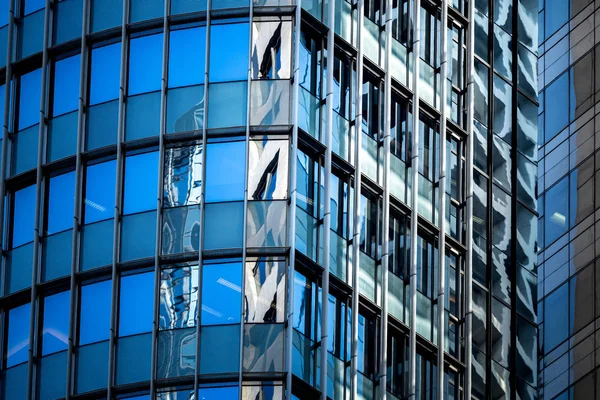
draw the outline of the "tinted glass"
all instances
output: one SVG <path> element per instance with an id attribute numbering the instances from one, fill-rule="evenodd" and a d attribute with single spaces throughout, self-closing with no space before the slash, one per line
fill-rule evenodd
<path id="1" fill-rule="evenodd" d="M 24 3 L 23 15 L 27 15 L 32 13 L 45 7 L 45 1 L 43 0 L 25 0 Z"/>
<path id="2" fill-rule="evenodd" d="M 164 176 L 164 207 L 174 207 L 178 206 L 200 204 L 201 189 L 202 183 L 202 146 L 195 146 L 167 149 L 165 153 Z"/>
<path id="3" fill-rule="evenodd" d="M 35 185 L 17 191 L 14 196 L 14 212 L 12 222 L 13 231 L 12 234 L 12 248 L 17 247 L 33 240 L 35 220 L 35 208 L 36 194 Z"/>
<path id="4" fill-rule="evenodd" d="M 49 235 L 69 229 L 73 227 L 74 204 L 75 190 L 75 171 L 50 178 L 48 199 L 47 234 Z"/>
<path id="5" fill-rule="evenodd" d="M 251 141 L 249 146 L 248 189 L 249 199 L 256 200 L 261 200 L 284 199 L 287 197 L 288 161 L 288 141 L 282 141 L 271 140 L 267 141 Z"/>
<path id="6" fill-rule="evenodd" d="M 115 43 L 110 45 L 93 49 L 91 53 L 90 101 L 90 106 L 119 98 L 120 76 L 121 43 Z"/>
<path id="7" fill-rule="evenodd" d="M 253 79 L 289 79 L 291 67 L 291 30 L 292 26 L 291 22 L 275 21 L 270 22 L 254 22 L 253 27 L 252 50 L 252 59 L 251 66 Z"/>
<path id="8" fill-rule="evenodd" d="M 173 268 L 166 268 L 161 271 L 160 297 L 159 326 L 160 330 L 192 327 L 196 326 L 196 316 L 198 301 L 198 287 L 199 279 L 198 266 L 180 266 Z"/>
<path id="9" fill-rule="evenodd" d="M 568 228 L 569 217 L 568 213 L 569 209 L 569 200 L 568 196 L 569 190 L 569 184 L 568 177 L 566 177 L 547 192 L 545 196 L 545 211 L 546 215 L 545 228 L 545 240 L 547 244 L 551 244 L 555 240 L 566 232 Z"/>
<path id="10" fill-rule="evenodd" d="M 130 214 L 149 210 L 156 209 L 157 183 L 158 152 L 151 152 L 127 157 L 125 162 L 124 199 L 123 214 Z"/>
<path id="11" fill-rule="evenodd" d="M 200 388 L 198 393 L 199 395 L 199 399 L 206 400 L 234 400 L 238 399 L 239 395 L 239 389 L 236 385 L 236 387 L 222 387 L 204 388 Z"/>
<path id="12" fill-rule="evenodd" d="M 79 78 L 81 57 L 79 54 L 74 56 L 63 59 L 55 63 L 54 76 L 53 108 L 52 115 L 55 116 L 61 115 L 78 109 L 79 97 Z"/>
<path id="13" fill-rule="evenodd" d="M 23 130 L 23 129 L 36 124 L 40 122 L 40 113 L 39 109 L 40 105 L 41 77 L 42 79 L 41 69 L 39 69 L 24 75 L 21 77 L 19 91 L 18 130 Z"/>
<path id="14" fill-rule="evenodd" d="M 128 95 L 132 95 L 153 91 L 160 90 L 161 79 L 162 75 L 162 58 L 163 34 L 154 34 L 156 35 L 144 36 L 130 40 Z"/>
<path id="15" fill-rule="evenodd" d="M 211 28 L 210 43 L 210 82 L 219 82 L 241 80 L 247 79 L 248 64 L 247 66 L 248 54 L 249 28 L 247 23 L 240 24 L 214 25 Z M 231 38 L 237 38 L 233 42 Z"/>
<path id="16" fill-rule="evenodd" d="M 206 48 L 206 27 L 196 27 L 196 28 L 176 30 L 170 31 L 169 56 L 168 83 L 169 87 L 175 87 L 193 85 L 204 83 Z"/>
<path id="17" fill-rule="evenodd" d="M 30 312 L 30 304 L 26 304 L 8 311 L 8 327 L 7 350 L 7 367 L 10 367 L 28 360 L 29 340 Z"/>
<path id="18" fill-rule="evenodd" d="M 59 351 L 66 350 L 68 346 L 69 330 L 70 291 L 66 291 L 45 298 L 44 303 L 42 341 L 42 355 L 44 356 Z"/>
<path id="19" fill-rule="evenodd" d="M 245 142 L 231 142 L 223 143 L 209 144 L 207 149 L 206 184 L 206 192 L 205 194 L 207 202 L 242 200 L 244 195 L 245 175 Z"/>
<path id="20" fill-rule="evenodd" d="M 86 182 L 84 204 L 84 220 L 86 224 L 111 218 L 114 216 L 116 160 L 112 160 L 102 163 L 88 166 L 86 170 Z"/>
<path id="21" fill-rule="evenodd" d="M 565 0 L 546 0 L 545 9 L 545 17 L 546 37 L 550 36 L 556 31 L 564 24 L 568 21 L 569 17 L 569 1 Z"/>
<path id="22" fill-rule="evenodd" d="M 263 322 L 268 323 L 283 322 L 284 318 L 285 298 L 285 267 L 284 262 L 260 259 L 247 261 L 245 274 L 246 278 L 245 295 L 246 315 L 246 322 Z"/>
<path id="23" fill-rule="evenodd" d="M 154 296 L 154 272 L 145 273 L 121 277 L 119 309 L 119 336 L 126 336 L 146 332 L 150 332 L 152 329 Z"/>
<path id="24" fill-rule="evenodd" d="M 565 284 L 548 296 L 544 301 L 544 313 L 545 317 L 544 336 L 544 346 L 547 353 L 567 338 L 569 333 L 569 285 Z"/>
<path id="25" fill-rule="evenodd" d="M 545 114 L 546 118 L 545 123 L 545 141 L 547 142 L 565 127 L 569 122 L 569 77 L 568 73 L 565 73 L 545 89 L 545 97 L 547 100 L 545 104 L 546 113 Z"/>
<path id="26" fill-rule="evenodd" d="M 208 264 L 203 266 L 202 287 L 202 308 L 201 321 L 202 325 L 209 325 L 239 323 L 240 321 L 242 268 L 241 263 L 228 263 L 226 264 Z"/>
<path id="27" fill-rule="evenodd" d="M 79 342 L 80 346 L 109 339 L 110 327 L 111 280 L 84 286 L 81 289 L 80 310 L 79 333 Z"/>

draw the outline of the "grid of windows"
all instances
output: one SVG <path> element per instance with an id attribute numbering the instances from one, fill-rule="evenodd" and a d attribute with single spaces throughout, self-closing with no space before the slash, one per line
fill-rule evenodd
<path id="1" fill-rule="evenodd" d="M 528 65 L 538 46 L 518 26 L 533 4 L 517 1 L 449 1 L 445 11 L 432 4 L 401 0 L 319 1 L 249 0 L 64 0 L 45 3 L 38 0 L 0 1 L 0 72 L 0 106 L 5 127 L 2 141 L 0 318 L 0 396 L 8 400 L 73 398 L 138 399 L 256 399 L 315 398 L 325 391 L 329 399 L 378 398 L 384 390 L 391 399 L 486 398 L 535 398 L 537 314 L 529 291 L 536 286 L 535 231 L 535 92 L 535 63 Z M 447 67 L 438 34 L 446 31 Z M 336 11 L 328 28 L 327 6 Z M 418 15 L 421 27 L 416 38 L 413 25 Z M 327 39 L 328 29 L 335 35 L 333 49 Z M 474 84 L 470 84 L 470 61 L 474 62 Z M 468 44 L 471 33 L 477 38 L 474 49 Z M 412 97 L 417 84 L 420 101 Z"/>

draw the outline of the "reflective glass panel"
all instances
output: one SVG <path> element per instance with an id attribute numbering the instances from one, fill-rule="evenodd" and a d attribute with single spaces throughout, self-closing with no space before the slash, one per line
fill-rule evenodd
<path id="1" fill-rule="evenodd" d="M 49 189 L 47 214 L 47 221 L 46 234 L 49 235 L 69 229 L 73 227 L 74 204 L 75 192 L 75 171 L 50 178 Z"/>
<path id="2" fill-rule="evenodd" d="M 157 34 L 135 38 L 130 41 L 129 56 L 129 68 L 128 95 L 132 95 L 160 90 L 161 86 L 163 34 Z"/>
<path id="3" fill-rule="evenodd" d="M 205 192 L 206 202 L 230 201 L 235 200 L 242 200 L 244 195 L 245 175 L 246 166 L 245 159 L 245 142 L 239 142 L 217 143 L 209 144 L 207 148 L 206 173 L 206 187 Z"/>
<path id="4" fill-rule="evenodd" d="M 233 248 L 241 248 L 243 241 L 243 226 L 244 204 L 241 200 L 236 202 L 216 203 L 210 203 L 205 205 L 204 222 L 204 249 L 207 250 Z"/>
<path id="5" fill-rule="evenodd" d="M 169 88 L 184 86 L 195 85 L 204 83 L 206 48 L 206 27 L 195 27 L 197 28 L 174 30 L 170 32 L 169 53 L 168 84 Z"/>
<path id="6" fill-rule="evenodd" d="M 196 326 L 196 316 L 198 301 L 199 271 L 198 266 L 179 266 L 177 267 L 161 269 L 160 295 L 159 328 L 160 330 L 192 327 Z"/>
<path id="7" fill-rule="evenodd" d="M 20 77 L 19 96 L 18 121 L 18 131 L 39 123 L 40 119 L 40 95 L 42 74 L 41 73 L 41 69 L 37 69 Z"/>
<path id="8" fill-rule="evenodd" d="M 288 167 L 288 155 L 289 141 L 267 140 L 261 141 L 250 141 L 249 145 L 248 188 L 249 200 L 262 200 L 285 199 L 287 195 Z"/>
<path id="9" fill-rule="evenodd" d="M 550 244 L 565 233 L 567 232 L 569 224 L 569 199 L 567 194 L 569 193 L 569 182 L 568 177 L 564 177 L 561 181 L 546 192 L 545 196 L 545 212 L 546 216 L 545 221 L 545 243 Z"/>
<path id="10" fill-rule="evenodd" d="M 91 68 L 89 104 L 93 105 L 119 98 L 120 76 L 121 42 L 105 46 L 92 49 L 91 54 Z"/>
<path id="11" fill-rule="evenodd" d="M 149 210 L 156 209 L 157 179 L 158 152 L 151 152 L 127 157 L 125 163 L 124 190 L 124 197 L 123 214 L 130 214 Z"/>
<path id="12" fill-rule="evenodd" d="M 545 89 L 545 114 L 545 142 L 547 142 L 551 139 L 569 123 L 569 74 L 565 73 L 551 84 Z"/>
<path id="13" fill-rule="evenodd" d="M 239 397 L 239 389 L 236 385 L 235 387 L 213 387 L 199 388 L 199 399 L 204 400 L 237 400 Z"/>
<path id="14" fill-rule="evenodd" d="M 201 321 L 202 325 L 212 325 L 238 323 L 240 322 L 242 270 L 242 263 L 226 263 L 222 264 L 207 264 L 203 266 L 202 273 L 202 306 Z"/>
<path id="15" fill-rule="evenodd" d="M 114 214 L 115 190 L 116 168 L 116 161 L 112 160 L 102 163 L 88 166 L 86 170 L 85 180 L 86 178 L 84 205 L 84 218 L 85 224 L 112 218 Z"/>
<path id="16" fill-rule="evenodd" d="M 285 278 L 285 264 L 283 261 L 260 259 L 247 261 L 245 275 L 246 282 L 245 291 L 245 322 L 268 323 L 283 322 L 284 317 L 286 289 Z"/>
<path id="17" fill-rule="evenodd" d="M 80 37 L 82 32 L 82 14 L 84 2 L 83 0 L 64 0 L 54 4 L 54 12 L 55 20 L 53 28 L 55 30 L 53 38 L 54 44 L 60 44 Z"/>
<path id="18" fill-rule="evenodd" d="M 247 60 L 248 56 L 249 29 L 247 23 L 234 24 L 212 25 L 210 39 L 210 82 L 220 82 L 242 80 L 246 80 L 248 68 L 247 63 L 243 60 Z M 231 38 L 237 38 L 233 42 Z"/>
<path id="19" fill-rule="evenodd" d="M 12 249 L 33 240 L 35 220 L 35 218 L 36 185 L 33 185 L 15 192 L 13 199 L 14 205 L 13 216 L 11 225 L 13 229 L 12 234 Z"/>
<path id="20" fill-rule="evenodd" d="M 291 68 L 291 56 L 292 42 L 291 37 L 292 29 L 292 25 L 291 21 L 271 21 L 267 22 L 253 22 L 252 45 L 252 51 L 251 66 L 253 79 L 289 79 Z"/>
<path id="21" fill-rule="evenodd" d="M 153 312 L 154 294 L 154 272 L 149 272 L 140 274 L 125 276 L 121 278 L 119 308 L 119 336 L 125 336 L 152 331 Z"/>
<path id="22" fill-rule="evenodd" d="M 44 303 L 42 329 L 42 356 L 68 349 L 69 330 L 70 290 L 44 298 Z"/>
<path id="23" fill-rule="evenodd" d="M 12 309 L 8 311 L 8 330 L 7 347 L 6 364 L 7 368 L 19 364 L 28 360 L 29 342 L 30 310 L 30 304 L 26 304 Z"/>
<path id="24" fill-rule="evenodd" d="M 109 339 L 110 329 L 110 315 L 111 293 L 111 281 L 109 280 L 93 284 L 82 286 L 81 291 L 80 307 L 79 330 L 79 346 Z"/>
<path id="25" fill-rule="evenodd" d="M 55 117 L 78 109 L 79 101 L 79 80 L 78 78 L 80 69 L 81 57 L 78 53 L 77 55 L 66 58 L 55 62 L 54 67 L 53 107 L 52 114 Z"/>
<path id="26" fill-rule="evenodd" d="M 202 183 L 202 145 L 191 146 L 168 149 L 165 151 L 164 172 L 164 188 L 163 207 L 174 207 L 188 205 L 195 205 L 200 204 Z"/>

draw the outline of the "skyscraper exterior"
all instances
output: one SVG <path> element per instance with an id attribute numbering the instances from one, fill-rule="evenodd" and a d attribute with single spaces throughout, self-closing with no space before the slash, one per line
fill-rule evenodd
<path id="1" fill-rule="evenodd" d="M 539 122 L 538 207 L 539 217 L 538 244 L 539 283 L 538 288 L 539 355 L 540 399 L 597 399 L 600 395 L 600 376 L 598 372 L 598 326 L 597 318 L 600 314 L 600 265 L 598 261 L 600 236 L 596 236 L 600 187 L 600 151 L 600 142 L 595 125 L 600 98 L 594 97 L 600 87 L 598 39 L 594 32 L 598 23 L 598 2 L 584 0 L 560 1 L 539 1 Z"/>
<path id="2" fill-rule="evenodd" d="M 537 155 L 537 2 L 533 0 L 329 0 L 62 0 L 3 0 L 0 5 L 0 111 L 3 127 L 0 179 L 1 258 L 0 293 L 0 399 L 244 399 L 535 399 L 537 394 L 538 322 L 536 315 Z"/>

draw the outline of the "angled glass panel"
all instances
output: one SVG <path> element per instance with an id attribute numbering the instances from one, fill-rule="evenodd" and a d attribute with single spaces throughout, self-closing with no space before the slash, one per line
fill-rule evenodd
<path id="1" fill-rule="evenodd" d="M 199 206 L 180 207 L 163 209 L 162 228 L 162 254 L 175 254 L 191 252 L 199 250 L 200 240 L 200 215 L 201 211 Z"/>
<path id="2" fill-rule="evenodd" d="M 118 131 L 118 115 L 119 113 L 118 100 L 115 100 L 93 106 L 88 109 L 86 146 L 86 150 L 90 150 L 116 144 Z"/>
<path id="3" fill-rule="evenodd" d="M 20 77 L 19 94 L 18 123 L 18 130 L 20 131 L 40 122 L 40 113 L 39 109 L 40 101 L 41 80 L 42 78 L 41 69 L 37 69 Z"/>
<path id="4" fill-rule="evenodd" d="M 201 199 L 202 177 L 203 170 L 202 166 L 203 158 L 201 145 L 190 146 L 166 149 L 164 159 L 164 184 L 163 207 L 173 207 L 193 205 L 199 205 Z"/>
<path id="5" fill-rule="evenodd" d="M 124 197 L 123 214 L 129 214 L 156 209 L 157 180 L 158 152 L 155 151 L 126 157 L 125 163 L 124 184 Z"/>
<path id="6" fill-rule="evenodd" d="M 250 125 L 288 125 L 290 122 L 290 81 L 286 80 L 266 80 L 262 81 L 252 81 L 251 86 L 251 93 L 250 106 L 251 110 L 250 121 Z"/>
<path id="7" fill-rule="evenodd" d="M 9 368 L 13 366 L 28 361 L 29 343 L 30 311 L 30 304 L 26 304 L 12 309 L 8 311 L 7 351 L 6 358 L 6 367 Z"/>
<path id="8" fill-rule="evenodd" d="M 205 194 L 206 202 L 243 200 L 244 193 L 246 164 L 245 147 L 245 142 L 241 141 L 236 142 L 216 143 L 208 145 L 206 157 L 206 183 Z"/>
<path id="9" fill-rule="evenodd" d="M 239 369 L 240 326 L 237 324 L 232 325 L 218 326 L 202 326 L 200 334 L 200 374 L 212 374 L 237 373 Z M 202 397 L 201 393 L 201 399 L 211 399 L 214 397 Z M 224 397 L 218 397 L 219 400 Z M 202 393 L 202 388 L 199 392 Z"/>
<path id="10" fill-rule="evenodd" d="M 252 47 L 251 70 L 253 79 L 289 79 L 291 72 L 292 26 L 291 21 L 280 21 L 268 21 L 254 22 L 252 28 Z"/>
<path id="11" fill-rule="evenodd" d="M 203 84 L 205 76 L 206 40 L 206 26 L 187 29 L 172 30 L 170 33 L 169 52 L 168 87 L 171 88 Z M 182 5 L 185 0 L 181 0 Z M 171 7 L 175 7 L 174 2 Z M 185 2 L 191 2 L 187 0 Z"/>
<path id="12" fill-rule="evenodd" d="M 212 25 L 210 39 L 210 57 L 209 76 L 210 82 L 221 82 L 243 80 L 247 79 L 248 64 L 243 60 L 248 60 L 249 34 L 249 30 L 248 23 Z M 237 38 L 233 42 L 231 38 Z"/>
<path id="13" fill-rule="evenodd" d="M 84 199 L 84 220 L 86 224 L 114 217 L 115 188 L 116 170 L 116 161 L 112 160 L 106 162 L 87 166 L 85 174 L 85 182 L 86 180 Z"/>
<path id="14" fill-rule="evenodd" d="M 246 107 L 247 103 L 247 92 L 248 88 L 247 81 L 232 82 L 215 84 L 210 85 L 208 91 L 208 128 L 242 127 L 246 125 L 247 111 Z"/>
<path id="15" fill-rule="evenodd" d="M 199 273 L 198 266 L 193 266 L 184 265 L 171 268 L 161 269 L 160 296 L 159 319 L 159 330 L 165 330 L 193 327 L 196 326 L 196 315 L 198 303 Z"/>
<path id="16" fill-rule="evenodd" d="M 245 324 L 244 329 L 243 371 L 244 372 L 276 372 L 283 371 L 283 361 L 285 342 L 284 328 L 283 324 Z"/>
<path id="17" fill-rule="evenodd" d="M 246 282 L 245 289 L 245 299 L 244 304 L 246 305 L 245 318 L 245 323 L 275 323 L 284 321 L 286 292 L 285 275 L 286 267 L 285 262 L 276 260 L 263 259 L 247 260 L 245 275 Z"/>
<path id="18" fill-rule="evenodd" d="M 76 393 L 82 393 L 106 387 L 108 377 L 109 349 L 109 343 L 108 340 L 80 347 L 77 353 L 76 388 Z"/>
<path id="19" fill-rule="evenodd" d="M 537 73 L 538 69 L 537 64 L 538 60 L 537 55 L 527 49 L 519 42 L 518 51 L 518 87 L 533 98 L 537 98 L 538 88 L 538 77 Z M 593 76 L 591 76 L 593 68 L 589 68 L 591 70 L 585 71 L 588 75 L 587 76 L 593 80 Z M 585 79 L 582 75 L 579 79 Z M 537 53 L 537 46 L 535 50 Z"/>
<path id="20" fill-rule="evenodd" d="M 477 10 L 475 10 L 475 19 L 474 17 L 475 25 L 474 27 L 475 31 L 475 54 L 482 58 L 483 60 L 488 61 L 489 55 L 488 37 L 489 29 L 489 21 L 487 17 L 483 14 Z"/>
<path id="21" fill-rule="evenodd" d="M 89 104 L 94 105 L 119 98 L 120 76 L 121 42 L 119 42 L 102 47 L 92 49 L 91 54 L 90 93 Z"/>
<path id="22" fill-rule="evenodd" d="M 12 233 L 12 249 L 33 240 L 35 219 L 36 186 L 32 185 L 15 192 L 13 199 L 14 205 L 11 225 L 13 230 Z"/>
<path id="23" fill-rule="evenodd" d="M 193 375 L 196 364 L 196 328 L 188 328 L 186 329 L 181 329 L 160 331 L 158 335 L 158 359 L 157 378 L 171 378 L 183 376 Z"/>
<path id="24" fill-rule="evenodd" d="M 78 78 L 80 70 L 81 56 L 79 54 L 54 62 L 54 72 L 52 112 L 52 116 L 59 116 L 66 113 L 77 110 L 79 105 L 79 80 Z"/>
<path id="25" fill-rule="evenodd" d="M 265 140 L 261 141 L 249 141 L 248 190 L 248 195 L 250 200 L 270 200 L 283 199 L 287 198 L 289 154 L 289 142 L 276 140 Z"/>
<path id="26" fill-rule="evenodd" d="M 536 195 L 537 183 L 537 166 L 524 157 L 520 153 L 517 156 L 517 195 L 518 199 L 531 208 L 535 210 L 537 203 Z"/>
<path id="27" fill-rule="evenodd" d="M 167 90 L 166 133 L 172 133 L 194 131 L 201 130 L 204 126 L 205 117 L 204 112 L 204 85 L 192 86 Z"/>
<path id="28" fill-rule="evenodd" d="M 49 235 L 69 229 L 73 228 L 74 203 L 75 193 L 75 171 L 50 178 L 48 198 L 46 235 Z"/>
<path id="29" fill-rule="evenodd" d="M 62 351 L 67 349 L 69 340 L 69 328 L 70 290 L 49 296 L 44 299 L 42 330 L 42 356 Z"/>
<path id="30" fill-rule="evenodd" d="M 154 272 L 150 272 L 141 274 L 122 276 L 120 286 L 119 311 L 119 336 L 123 337 L 140 333 L 150 332 L 152 329 L 154 294 Z"/>
<path id="31" fill-rule="evenodd" d="M 235 202 L 219 203 L 206 204 L 204 210 L 204 250 L 208 250 L 234 248 L 241 248 L 243 241 L 243 229 L 244 203 L 240 201 Z"/>
<path id="32" fill-rule="evenodd" d="M 123 0 L 91 0 L 91 31 L 96 32 L 115 27 L 120 27 L 122 23 L 123 4 Z"/>
<path id="33" fill-rule="evenodd" d="M 287 201 L 253 201 L 248 203 L 247 224 L 247 241 L 246 245 L 249 247 L 282 247 L 287 245 Z"/>
<path id="34" fill-rule="evenodd" d="M 536 322 L 538 313 L 537 308 L 537 277 L 520 266 L 517 273 L 517 309 L 521 315 L 525 316 L 529 321 Z"/>
<path id="35" fill-rule="evenodd" d="M 139 37 L 135 38 L 130 41 L 129 56 L 129 69 L 128 96 L 154 91 L 161 90 L 162 62 L 163 33 Z M 143 2 L 148 5 L 158 0 L 151 0 Z M 135 3 L 136 0 L 131 0 Z"/>
<path id="36" fill-rule="evenodd" d="M 150 380 L 151 375 L 152 355 L 152 333 L 138 335 L 119 338 L 117 342 L 116 359 L 116 384 L 125 384 Z"/>
<path id="37" fill-rule="evenodd" d="M 111 280 L 101 282 L 83 286 L 82 285 L 81 290 L 79 324 L 79 344 L 80 346 L 105 340 L 108 340 L 110 331 L 110 315 L 111 293 Z"/>
<path id="38" fill-rule="evenodd" d="M 241 263 L 225 263 L 221 264 L 205 264 L 202 269 L 202 299 L 201 322 L 203 326 L 210 325 L 233 324 L 240 322 L 241 308 L 242 268 Z"/>
<path id="39" fill-rule="evenodd" d="M 130 9 L 130 22 L 133 23 L 156 18 L 160 18 L 163 16 L 164 8 L 164 0 L 131 0 Z"/>
<path id="40" fill-rule="evenodd" d="M 157 215 L 156 211 L 150 211 L 123 216 L 121 235 L 121 252 L 120 257 L 121 261 L 127 261 L 154 256 L 155 252 L 156 217 Z"/>
<path id="41" fill-rule="evenodd" d="M 67 351 L 63 351 L 42 358 L 40 361 L 40 371 L 38 375 L 39 385 L 39 400 L 52 400 L 65 397 L 67 369 Z"/>
<path id="42" fill-rule="evenodd" d="M 53 25 L 54 30 L 53 43 L 56 45 L 75 39 L 81 36 L 82 32 L 82 24 L 83 0 L 64 0 L 54 4 L 54 14 L 55 22 Z"/>

